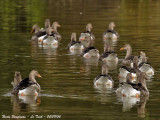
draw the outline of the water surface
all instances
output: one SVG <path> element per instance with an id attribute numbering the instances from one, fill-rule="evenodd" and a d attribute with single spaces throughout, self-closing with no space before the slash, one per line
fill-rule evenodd
<path id="1" fill-rule="evenodd" d="M 74 120 L 75 118 L 79 120 L 86 119 L 104 120 L 105 119 L 131 119 L 159 119 L 160 107 L 159 101 L 160 99 L 160 91 L 159 89 L 160 83 L 159 79 L 160 75 L 159 59 L 160 59 L 160 9 L 160 1 L 154 1 L 150 0 L 146 1 L 124 0 L 62 0 L 40 0 L 11 1 L 8 0 L 4 1 L 0 1 L 0 65 L 1 66 L 0 73 L 0 115 L 22 115 L 30 117 L 37 114 L 46 116 L 49 115 L 61 115 L 61 119 L 65 119 Z M 108 27 L 110 21 L 114 21 L 116 25 L 116 30 L 119 33 L 120 37 L 117 42 L 113 43 L 114 48 L 118 55 L 120 61 L 116 69 L 109 70 L 109 74 L 114 79 L 114 89 L 96 88 L 93 85 L 93 80 L 101 71 L 101 62 L 90 64 L 86 63 L 81 56 L 70 54 L 66 47 L 70 40 L 70 36 L 72 32 L 76 32 L 78 36 L 84 31 L 87 23 L 92 23 L 93 27 L 93 32 L 96 38 L 95 46 L 102 54 L 103 50 L 102 34 Z M 145 51 L 149 59 L 149 61 L 155 69 L 155 75 L 151 80 L 147 82 L 147 86 L 150 92 L 149 98 L 143 102 L 138 100 L 124 100 L 116 96 L 115 91 L 118 86 L 118 75 L 121 62 L 125 55 L 125 52 L 119 50 L 125 43 L 129 43 L 133 48 L 133 54 L 138 56 L 140 51 Z M 30 31 L 33 24 L 37 24 L 43 28 L 45 18 L 49 18 L 52 21 L 58 21 L 62 27 L 58 31 L 62 36 L 62 40 L 57 49 L 51 48 L 44 48 L 33 45 L 30 40 L 31 36 Z M 11 83 L 15 71 L 20 71 L 23 78 L 28 77 L 29 72 L 35 68 L 44 77 L 37 80 L 41 87 L 42 88 L 41 95 L 36 98 L 32 97 L 27 99 L 11 96 L 7 93 L 12 89 Z M 48 119 L 44 117 L 43 119 Z"/>

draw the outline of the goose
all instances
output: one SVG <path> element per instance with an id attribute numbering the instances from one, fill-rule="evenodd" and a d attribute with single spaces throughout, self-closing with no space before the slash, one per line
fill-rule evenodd
<path id="1" fill-rule="evenodd" d="M 109 27 L 109 29 L 105 32 L 103 34 L 103 40 L 105 41 L 107 39 L 112 39 L 113 40 L 118 38 L 119 37 L 118 33 L 114 30 L 115 24 L 114 22 L 110 22 Z"/>
<path id="2" fill-rule="evenodd" d="M 89 40 L 90 41 L 88 47 L 86 47 L 83 51 L 81 55 L 85 58 L 87 59 L 94 58 L 95 58 L 99 59 L 100 54 L 99 56 L 99 51 L 94 47 L 92 46 L 92 42 L 90 36 L 87 36 L 87 40 Z"/>
<path id="3" fill-rule="evenodd" d="M 132 54 L 132 46 L 131 48 L 130 44 L 125 44 L 124 47 L 123 47 L 119 50 L 126 50 L 127 51 L 126 54 L 125 58 L 122 63 L 124 65 L 128 65 L 132 67 L 133 67 L 133 60 L 134 56 Z"/>
<path id="4" fill-rule="evenodd" d="M 141 51 L 140 53 L 141 63 L 139 65 L 139 69 L 141 72 L 145 72 L 147 76 L 153 76 L 154 74 L 154 70 L 152 66 L 151 66 L 149 62 L 147 62 L 147 58 L 145 53 Z"/>
<path id="5" fill-rule="evenodd" d="M 101 74 L 96 77 L 94 81 L 94 85 L 96 86 L 103 85 L 101 86 L 106 86 L 108 88 L 112 88 L 114 83 L 114 82 L 111 76 L 108 75 L 108 69 L 107 65 L 103 65 L 102 67 L 102 71 Z"/>
<path id="6" fill-rule="evenodd" d="M 123 85 L 123 89 L 121 93 L 123 97 L 133 97 L 140 98 L 140 96 L 148 96 L 149 94 L 149 92 L 146 85 L 145 79 L 147 79 L 146 76 L 146 74 L 142 72 L 140 72 L 137 77 L 138 84 L 137 82 L 137 84 L 131 83 L 131 78 L 132 80 L 131 75 L 132 77 L 131 73 L 127 74 L 127 83 Z"/>
<path id="7" fill-rule="evenodd" d="M 68 44 L 67 49 L 71 50 L 69 51 L 81 50 L 81 52 L 84 48 L 80 41 L 76 41 L 76 33 L 74 31 L 71 35 L 71 42 Z"/>
<path id="8" fill-rule="evenodd" d="M 128 66 L 123 66 L 119 69 L 120 73 L 119 74 L 119 78 L 121 78 L 125 79 L 128 73 L 131 73 L 133 77 L 133 80 L 136 80 L 137 75 L 135 74 L 139 71 L 138 64 L 138 58 L 139 57 L 135 56 L 133 58 L 133 68 L 127 67 Z"/>
<path id="9" fill-rule="evenodd" d="M 101 54 L 100 59 L 101 60 L 105 63 L 110 62 L 114 62 L 116 65 L 118 63 L 118 59 L 117 55 L 111 48 L 108 44 L 105 44 L 104 48 L 104 52 L 105 53 Z"/>
<path id="10" fill-rule="evenodd" d="M 61 26 L 60 25 L 58 22 L 53 22 L 52 27 L 53 31 L 52 32 L 52 36 L 56 37 L 55 38 L 55 39 L 60 40 L 62 39 L 61 35 L 58 33 L 57 28 Z"/>
<path id="11" fill-rule="evenodd" d="M 41 77 L 41 76 L 36 70 L 32 70 L 29 75 L 29 78 L 26 78 L 19 82 L 19 84 L 15 86 L 13 90 L 10 92 L 13 94 L 17 94 L 21 96 L 32 95 L 33 95 L 37 96 L 39 91 L 40 91 L 40 86 L 37 82 L 35 78 L 36 77 L 42 78 Z"/>
<path id="12" fill-rule="evenodd" d="M 55 31 L 51 28 L 53 27 L 49 27 L 46 31 L 47 35 L 43 38 L 42 43 L 42 45 L 49 45 L 58 46 L 58 39 L 54 36 L 53 31 Z"/>
<path id="13" fill-rule="evenodd" d="M 49 26 L 50 28 L 50 21 L 51 20 L 47 19 L 45 21 L 45 29 L 41 28 L 40 30 L 40 27 L 37 25 L 33 25 L 32 28 L 31 34 L 34 33 L 35 34 L 32 38 L 32 40 L 38 40 L 38 43 L 41 44 L 42 40 L 46 35 L 46 30 Z"/>
<path id="14" fill-rule="evenodd" d="M 14 81 L 11 82 L 11 83 L 13 86 L 13 88 L 19 84 L 22 80 L 20 72 L 16 71 L 14 77 Z"/>
<path id="15" fill-rule="evenodd" d="M 90 37 L 92 42 L 94 42 L 95 38 L 95 37 L 91 31 L 92 27 L 93 28 L 91 23 L 88 23 L 86 26 L 86 31 L 81 33 L 80 37 L 79 38 L 79 42 L 80 40 L 84 47 L 87 47 L 88 46 L 90 41 L 88 41 L 87 37 Z"/>
<path id="16" fill-rule="evenodd" d="M 47 31 L 46 31 L 50 26 L 50 19 L 46 19 L 44 25 L 45 23 L 45 29 L 42 28 L 44 33 L 45 34 L 39 37 L 38 38 L 38 44 L 42 44 L 43 39 L 47 36 Z"/>

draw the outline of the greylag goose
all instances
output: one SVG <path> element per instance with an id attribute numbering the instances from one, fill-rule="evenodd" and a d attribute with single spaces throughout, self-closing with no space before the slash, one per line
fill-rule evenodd
<path id="1" fill-rule="evenodd" d="M 145 72 L 147 74 L 145 75 L 152 76 L 154 75 L 154 70 L 152 66 L 151 66 L 149 62 L 147 62 L 147 58 L 145 53 L 141 51 L 140 54 L 140 59 L 141 63 L 139 65 L 139 69 L 141 72 Z"/>
<path id="2" fill-rule="evenodd" d="M 62 38 L 60 34 L 58 33 L 57 28 L 61 26 L 60 25 L 58 22 L 53 22 L 52 27 L 53 31 L 52 32 L 52 36 L 54 36 L 56 38 L 54 39 L 61 40 L 61 38 Z"/>
<path id="3" fill-rule="evenodd" d="M 22 80 L 20 72 L 15 72 L 14 79 L 15 80 L 10 83 L 13 85 L 13 90 L 14 88 L 14 87 L 18 85 Z"/>
<path id="4" fill-rule="evenodd" d="M 84 47 L 87 47 L 90 41 L 89 42 L 87 38 L 88 38 L 89 36 L 92 42 L 93 43 L 95 39 L 95 37 L 91 31 L 92 27 L 93 28 L 91 23 L 88 23 L 86 26 L 86 31 L 82 33 L 81 34 L 79 38 L 79 42 L 80 40 Z"/>
<path id="5" fill-rule="evenodd" d="M 103 34 L 103 40 L 105 41 L 107 39 L 117 39 L 119 37 L 118 33 L 114 30 L 115 24 L 114 22 L 110 22 L 109 27 L 109 29 L 105 32 Z"/>
<path id="6" fill-rule="evenodd" d="M 136 84 L 135 84 L 131 82 L 132 80 L 132 75 L 131 73 L 127 74 L 127 83 L 123 85 L 123 90 L 121 92 L 122 96 L 125 97 L 133 97 L 140 98 L 140 96 L 148 96 L 149 94 L 149 92 L 146 85 L 145 79 L 147 79 L 146 76 L 146 74 L 142 72 L 140 72 L 137 77 L 137 81 L 140 81 Z"/>
<path id="7" fill-rule="evenodd" d="M 40 77 L 41 79 L 41 75 L 35 70 L 32 70 L 29 75 L 29 78 L 25 78 L 24 80 L 20 81 L 20 83 L 14 87 L 14 89 L 10 92 L 13 94 L 18 94 L 22 96 L 30 95 L 34 95 L 37 96 L 39 91 L 40 91 L 40 86 L 37 82 L 35 78 L 36 77 Z"/>
<path id="8" fill-rule="evenodd" d="M 137 75 L 136 74 L 138 71 L 139 73 L 138 62 L 138 57 L 136 56 L 134 56 L 133 61 L 133 68 L 127 67 L 128 66 L 123 66 L 119 69 L 120 73 L 119 74 L 119 78 L 121 78 L 125 79 L 128 73 L 131 73 L 133 77 L 133 78 L 131 79 L 136 80 Z"/>
<path id="9" fill-rule="evenodd" d="M 86 47 L 83 51 L 82 55 L 83 57 L 88 59 L 91 58 L 98 58 L 99 60 L 99 55 L 100 57 L 99 52 L 95 47 L 92 46 L 92 41 L 90 37 L 91 36 L 87 36 L 87 39 L 90 41 L 88 47 Z"/>
<path id="10" fill-rule="evenodd" d="M 106 63 L 109 61 L 114 62 L 116 65 L 118 62 L 118 58 L 116 52 L 115 54 L 115 50 L 114 52 L 108 44 L 105 44 L 104 49 L 104 53 L 100 56 L 100 60 L 101 60 Z"/>
<path id="11" fill-rule="evenodd" d="M 49 45 L 58 46 L 58 39 L 52 34 L 54 30 L 52 29 L 54 28 L 49 27 L 46 31 L 47 35 L 44 37 L 42 41 L 42 45 Z"/>
<path id="12" fill-rule="evenodd" d="M 132 67 L 133 67 L 133 60 L 134 56 L 132 54 L 132 48 L 129 44 L 125 44 L 124 47 L 123 47 L 119 50 L 126 50 L 127 51 L 126 54 L 125 58 L 122 63 L 124 65 L 128 65 Z"/>
<path id="13" fill-rule="evenodd" d="M 50 27 L 50 21 L 51 20 L 47 19 L 45 21 L 45 29 L 41 28 L 40 30 L 40 27 L 37 25 L 33 25 L 32 29 L 31 34 L 34 33 L 35 34 L 32 38 L 32 40 L 38 40 L 38 43 L 41 44 L 42 40 L 46 35 L 47 34 L 46 31 L 47 28 Z"/>
<path id="14" fill-rule="evenodd" d="M 113 79 L 108 75 L 108 69 L 107 65 L 103 65 L 102 68 L 102 73 L 95 78 L 94 83 L 95 86 L 102 85 L 107 87 L 108 88 L 112 88 L 114 83 Z"/>
<path id="15" fill-rule="evenodd" d="M 84 48 L 80 41 L 76 41 L 76 33 L 74 31 L 71 35 L 71 42 L 68 44 L 67 49 L 69 49 L 71 51 L 77 50 L 81 50 L 81 52 Z"/>

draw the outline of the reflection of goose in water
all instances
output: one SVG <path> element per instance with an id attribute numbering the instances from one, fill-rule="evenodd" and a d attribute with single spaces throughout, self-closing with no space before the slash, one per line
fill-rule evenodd
<path id="1" fill-rule="evenodd" d="M 42 53 L 40 55 L 45 54 L 46 56 L 47 54 L 47 59 L 52 56 L 54 56 L 58 55 L 57 50 L 57 46 L 55 49 L 54 47 L 56 46 L 47 45 L 42 46 L 44 47 L 39 47 L 38 51 L 39 50 L 38 52 L 37 54 L 39 55 L 38 53 L 40 53 Z"/>
<path id="2" fill-rule="evenodd" d="M 96 98 L 98 98 L 99 101 L 103 104 L 112 102 L 113 99 L 111 95 L 113 93 L 112 88 L 106 88 L 106 86 L 100 86 L 102 85 L 96 86 L 94 84 L 95 92 L 97 93 Z"/>
<path id="3" fill-rule="evenodd" d="M 123 112 L 130 111 L 133 106 L 137 105 L 138 106 L 137 110 L 138 114 L 139 117 L 144 118 L 145 117 L 145 113 L 146 109 L 145 110 L 146 101 L 148 98 L 148 96 L 142 96 L 139 98 L 129 97 L 131 98 L 121 97 L 119 95 L 118 100 L 118 101 L 123 103 L 123 107 L 122 110 Z"/>
<path id="4" fill-rule="evenodd" d="M 37 111 L 37 106 L 41 104 L 41 101 L 39 97 L 35 96 L 21 96 L 15 95 L 11 97 L 11 101 L 13 104 L 13 114 L 15 115 L 19 115 L 19 114 L 22 110 L 26 110 L 31 111 L 29 110 L 36 111 Z"/>
<path id="5" fill-rule="evenodd" d="M 145 113 L 146 109 L 145 108 L 146 102 L 148 98 L 148 96 L 141 96 L 140 98 L 140 102 L 137 109 L 138 115 L 139 117 L 144 118 L 145 117 Z"/>
<path id="6" fill-rule="evenodd" d="M 123 112 L 130 111 L 130 109 L 140 101 L 140 99 L 139 98 L 135 98 L 131 97 L 133 98 L 119 97 L 119 99 L 118 97 L 119 101 L 123 103 L 123 109 L 122 107 Z"/>
<path id="7" fill-rule="evenodd" d="M 98 58 L 91 58 L 89 59 L 85 59 L 84 62 L 87 66 L 98 66 L 99 60 Z"/>

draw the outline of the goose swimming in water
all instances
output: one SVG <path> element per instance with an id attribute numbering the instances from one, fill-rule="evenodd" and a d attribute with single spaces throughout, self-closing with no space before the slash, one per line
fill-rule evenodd
<path id="1" fill-rule="evenodd" d="M 140 98 L 140 96 L 148 96 L 149 94 L 149 92 L 146 85 L 145 79 L 147 79 L 146 76 L 146 74 L 142 72 L 140 72 L 137 77 L 138 84 L 137 82 L 137 84 L 131 83 L 132 75 L 129 73 L 127 76 L 127 83 L 123 85 L 123 90 L 121 92 L 122 96 L 125 97 L 133 97 Z"/>
<path id="2" fill-rule="evenodd" d="M 45 21 L 45 29 L 41 28 L 40 30 L 40 27 L 37 25 L 33 25 L 32 28 L 31 34 L 34 33 L 34 37 L 33 35 L 32 40 L 38 40 L 38 43 L 41 44 L 42 40 L 46 35 L 47 34 L 46 31 L 47 28 L 50 27 L 50 21 L 51 20 L 47 19 Z"/>
<path id="3" fill-rule="evenodd" d="M 44 37 L 42 41 L 42 45 L 49 45 L 58 46 L 58 38 L 57 40 L 53 33 L 54 30 L 50 27 L 46 30 L 47 35 Z"/>
<path id="4" fill-rule="evenodd" d="M 104 49 L 104 53 L 100 56 L 100 60 L 101 60 L 105 63 L 110 62 L 108 61 L 113 62 L 116 64 L 118 63 L 118 58 L 116 52 L 115 54 L 115 50 L 114 52 L 108 44 L 105 44 Z"/>
<path id="5" fill-rule="evenodd" d="M 52 27 L 53 31 L 52 32 L 52 36 L 56 37 L 55 38 L 55 39 L 59 40 L 63 39 L 62 38 L 58 31 L 57 30 L 58 27 L 60 27 L 60 24 L 57 22 L 53 22 Z"/>
<path id="6" fill-rule="evenodd" d="M 84 47 L 87 47 L 88 46 L 90 42 L 87 38 L 90 37 L 90 38 L 92 42 L 93 43 L 95 39 L 95 37 L 91 31 L 92 27 L 93 28 L 91 23 L 88 23 L 86 26 L 86 31 L 82 33 L 81 34 L 79 38 L 79 42 L 80 40 Z"/>
<path id="7" fill-rule="evenodd" d="M 17 84 L 11 92 L 13 94 L 18 94 L 22 96 L 30 95 L 34 95 L 37 96 L 39 91 L 40 91 L 40 86 L 37 82 L 35 78 L 36 77 L 42 78 L 41 77 L 41 76 L 36 70 L 32 70 L 29 75 L 29 78 L 25 78 L 24 80 L 20 81 L 18 85 Z"/>
<path id="8" fill-rule="evenodd" d="M 139 69 L 141 72 L 145 72 L 147 74 L 145 75 L 152 76 L 154 75 L 154 70 L 152 66 L 151 66 L 149 62 L 147 62 L 147 58 L 145 53 L 141 51 L 140 54 L 141 63 L 139 65 Z"/>
<path id="9" fill-rule="evenodd" d="M 139 71 L 138 64 L 138 58 L 139 57 L 135 56 L 133 58 L 133 68 L 127 67 L 128 66 L 123 66 L 119 69 L 120 73 L 119 74 L 119 78 L 121 78 L 125 79 L 128 73 L 131 73 L 133 77 L 133 80 L 136 80 L 137 75 L 136 74 L 137 71 Z"/>
<path id="10" fill-rule="evenodd" d="M 103 65 L 102 68 L 102 73 L 95 78 L 94 83 L 95 86 L 100 86 L 98 85 L 106 86 L 108 88 L 112 88 L 114 83 L 113 79 L 108 75 L 108 69 L 107 65 Z"/>
<path id="11" fill-rule="evenodd" d="M 123 47 L 119 50 L 126 50 L 127 51 L 126 54 L 125 58 L 122 63 L 124 65 L 128 65 L 132 67 L 133 67 L 133 60 L 134 56 L 132 54 L 132 48 L 129 44 L 125 44 L 124 47 Z"/>
<path id="12" fill-rule="evenodd" d="M 108 39 L 113 39 L 111 40 L 116 39 L 119 37 L 118 33 L 114 30 L 115 24 L 114 22 L 110 22 L 109 27 L 109 29 L 105 32 L 103 34 L 103 39 L 104 41 Z"/>
<path id="13" fill-rule="evenodd" d="M 73 32 L 71 35 L 71 42 L 68 44 L 67 49 L 71 50 L 69 51 L 81 50 L 81 52 L 84 48 L 80 41 L 76 41 L 76 33 Z"/>
<path id="14" fill-rule="evenodd" d="M 13 88 L 19 84 L 22 80 L 20 72 L 16 71 L 14 77 L 14 81 L 11 82 L 11 83 L 13 86 Z"/>
<path id="15" fill-rule="evenodd" d="M 92 46 L 92 42 L 90 36 L 88 36 L 87 39 L 88 40 L 90 41 L 88 47 L 86 47 L 83 51 L 82 55 L 83 57 L 88 59 L 93 58 L 95 58 L 99 59 L 99 55 L 100 57 L 99 52 L 95 47 Z"/>

